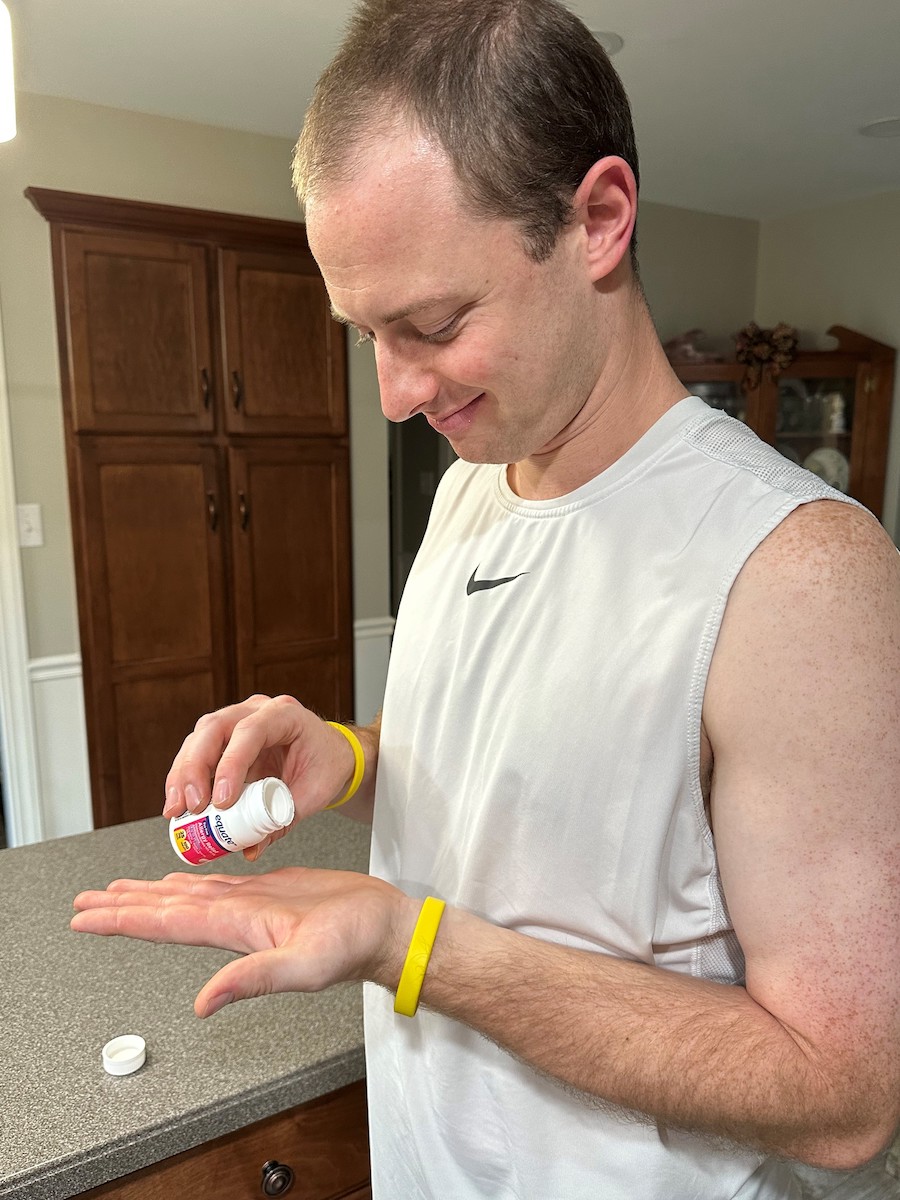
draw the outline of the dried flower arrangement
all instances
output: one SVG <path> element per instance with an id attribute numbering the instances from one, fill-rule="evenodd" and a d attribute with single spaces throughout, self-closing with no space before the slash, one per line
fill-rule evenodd
<path id="1" fill-rule="evenodd" d="M 790 366 L 796 354 L 799 340 L 797 329 L 781 322 L 772 329 L 761 329 L 754 321 L 734 334 L 736 346 L 736 359 L 747 366 L 748 370 L 742 382 L 743 390 L 751 390 L 758 385 L 763 366 L 769 364 L 772 378 L 776 381 L 782 372 Z"/>

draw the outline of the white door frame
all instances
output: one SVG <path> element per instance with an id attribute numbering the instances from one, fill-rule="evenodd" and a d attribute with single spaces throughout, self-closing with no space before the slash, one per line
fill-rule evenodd
<path id="1" fill-rule="evenodd" d="M 28 645 L 21 563 L 18 541 L 9 403 L 2 328 L 2 315 L 0 311 L 0 763 L 3 769 L 3 786 L 8 842 L 12 847 L 43 840 L 44 832 L 33 703 L 28 667 Z"/>

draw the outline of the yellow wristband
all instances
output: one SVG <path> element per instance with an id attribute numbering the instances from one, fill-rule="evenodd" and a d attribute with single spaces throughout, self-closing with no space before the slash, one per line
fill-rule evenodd
<path id="1" fill-rule="evenodd" d="M 325 809 L 333 809 L 346 803 L 356 792 L 362 781 L 365 769 L 365 756 L 361 743 L 355 734 L 347 727 L 339 723 L 329 721 L 327 724 L 339 731 L 346 737 L 354 753 L 354 772 L 350 782 L 344 794 L 337 800 L 325 806 Z"/>
<path id="2" fill-rule="evenodd" d="M 445 907 L 445 902 L 428 896 L 424 901 L 415 927 L 396 992 L 394 1012 L 409 1017 L 414 1017 L 418 1006 L 420 993 L 440 923 Z"/>

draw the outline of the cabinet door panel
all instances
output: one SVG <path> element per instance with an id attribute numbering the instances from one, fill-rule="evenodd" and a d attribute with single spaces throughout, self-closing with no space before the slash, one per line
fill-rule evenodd
<path id="1" fill-rule="evenodd" d="M 775 407 L 774 445 L 785 458 L 817 474 L 830 485 L 845 493 L 857 495 L 856 475 L 861 465 L 862 438 L 857 437 L 855 393 L 856 364 L 840 364 L 843 373 L 826 374 L 812 365 L 805 370 L 793 366 L 778 377 L 769 390 Z"/>
<path id="2" fill-rule="evenodd" d="M 158 813 L 166 770 L 181 741 L 201 714 L 225 702 L 230 668 L 225 632 L 223 539 L 227 525 L 218 511 L 222 503 L 214 448 L 148 439 L 82 439 L 77 504 L 79 603 L 84 649 L 84 677 L 96 825 L 100 826 Z"/>
<path id="3" fill-rule="evenodd" d="M 113 685 L 120 819 L 130 821 L 160 814 L 164 803 L 164 783 L 173 758 L 200 715 L 218 708 L 214 672 L 209 670 L 193 674 L 179 675 L 167 673 L 158 676 L 120 680 Z"/>
<path id="4" fill-rule="evenodd" d="M 273 1160 L 290 1168 L 295 1178 L 289 1193 L 291 1200 L 355 1200 L 372 1195 L 368 1187 L 369 1163 L 365 1085 L 362 1081 L 261 1122 L 84 1194 L 84 1200 L 181 1200 L 245 1200 L 263 1195 L 261 1184 L 263 1164 Z"/>
<path id="5" fill-rule="evenodd" d="M 207 258 L 203 247 L 161 238 L 142 238 L 65 230 L 62 245 L 66 285 L 65 316 L 71 351 L 70 403 L 73 429 L 83 431 L 163 433 L 210 430 L 213 425 Z"/>
<path id="6" fill-rule="evenodd" d="M 235 612 L 240 692 L 283 690 L 331 715 L 352 716 L 352 638 L 350 604 L 350 557 L 347 448 L 323 443 L 259 443 L 244 450 L 230 449 L 235 583 Z"/>
<path id="7" fill-rule="evenodd" d="M 203 567 L 209 538 L 208 491 L 202 462 L 104 462 L 99 471 L 100 517 L 106 561 L 112 663 L 182 658 L 210 653 L 211 639 L 212 579 Z"/>
<path id="8" fill-rule="evenodd" d="M 311 255 L 223 250 L 220 254 L 221 300 L 225 338 L 223 367 L 229 391 L 225 406 L 227 427 L 234 432 L 266 434 L 342 435 L 346 432 L 345 345 L 344 329 L 331 318 L 328 295 Z"/>
<path id="9" fill-rule="evenodd" d="M 302 656 L 296 654 L 283 658 L 279 656 L 272 661 L 266 661 L 260 656 L 254 664 L 252 678 L 247 679 L 246 694 L 259 693 L 272 696 L 286 694 L 298 698 L 308 708 L 327 719 L 351 719 L 354 715 L 345 698 L 345 689 L 343 685 L 343 663 L 341 655 L 329 652 Z"/>

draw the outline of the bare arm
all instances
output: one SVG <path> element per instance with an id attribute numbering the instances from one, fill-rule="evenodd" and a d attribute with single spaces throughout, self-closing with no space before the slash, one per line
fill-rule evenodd
<path id="1" fill-rule="evenodd" d="M 716 1133 L 826 1166 L 848 1166 L 872 1156 L 887 1142 L 900 1115 L 900 807 L 900 556 L 871 519 L 842 505 L 818 505 L 797 511 L 751 558 L 733 589 L 709 681 L 703 717 L 715 754 L 712 809 L 720 867 L 734 925 L 747 959 L 747 988 L 726 987 L 637 965 L 529 941 L 454 911 L 445 920 L 425 982 L 424 1002 L 475 1027 L 539 1068 L 580 1089 L 679 1126 Z"/>
<path id="2" fill-rule="evenodd" d="M 544 943 L 450 908 L 444 916 L 422 992 L 423 1003 L 484 1033 L 534 1067 L 581 1091 L 674 1125 L 716 1134 L 818 1164 L 842 1168 L 867 1160 L 886 1143 L 900 1114 L 900 983 L 897 958 L 900 741 L 900 559 L 870 518 L 841 506 L 818 504 L 792 514 L 749 560 L 732 592 L 710 675 L 703 718 L 715 752 L 712 805 L 723 882 L 747 962 L 747 988 L 727 987 L 639 964 Z M 366 977 L 394 989 L 419 905 L 383 882 L 350 875 L 337 894 L 353 891 L 353 906 L 335 900 L 329 872 L 297 875 L 289 958 L 280 973 L 255 967 L 256 953 L 227 965 L 200 993 L 197 1011 L 210 1013 L 230 998 L 281 988 Z M 172 883 L 120 886 L 79 898 L 75 928 L 191 941 L 184 909 L 172 909 Z M 232 894 L 198 902 L 193 924 L 209 943 L 247 950 L 248 918 Z M 296 932 L 333 919 L 328 945 L 339 941 L 351 958 L 321 982 L 314 949 Z M 152 897 L 152 888 L 170 888 L 165 905 Z M 360 932 L 359 912 L 380 915 Z M 195 895 L 209 885 L 190 880 L 184 888 Z"/>

